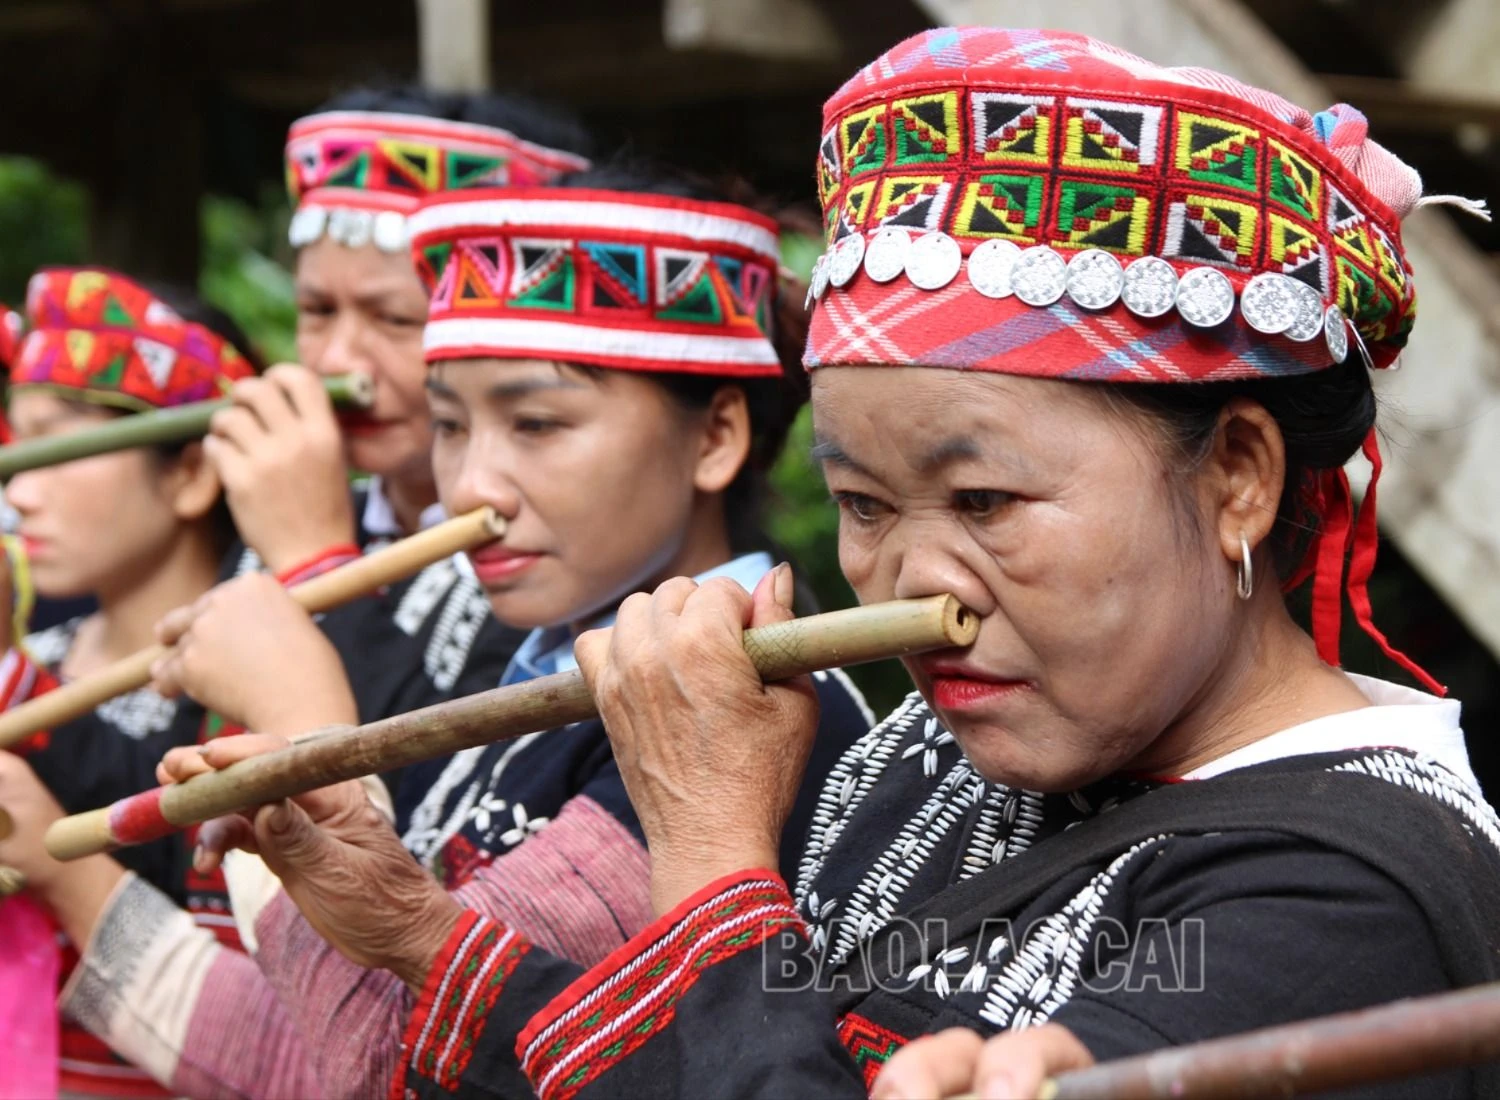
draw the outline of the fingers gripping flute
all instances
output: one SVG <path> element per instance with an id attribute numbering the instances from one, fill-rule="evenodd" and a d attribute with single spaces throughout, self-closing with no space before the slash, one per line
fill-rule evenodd
<path id="1" fill-rule="evenodd" d="M 495 689 L 357 727 L 333 727 L 315 732 L 284 749 L 240 762 L 218 772 L 200 775 L 184 783 L 151 790 L 106 807 L 59 820 L 49 828 L 45 844 L 54 857 L 66 860 L 159 838 L 187 826 L 333 784 L 481 745 L 559 727 L 598 716 L 580 671 L 575 670 Z M 972 643 L 978 631 L 979 619 L 950 595 L 862 606 L 754 629 L 744 633 L 744 646 L 764 680 L 781 680 L 823 669 Z"/>
<path id="2" fill-rule="evenodd" d="M 188 404 L 120 417 L 93 429 L 65 435 L 44 437 L 0 447 L 0 479 L 6 479 L 25 471 L 135 447 L 168 445 L 200 439 L 206 434 L 213 415 L 233 402 L 226 398 Z M 343 408 L 368 409 L 374 401 L 374 386 L 367 376 L 358 373 L 326 377 L 322 383 L 333 403 Z"/>
<path id="3" fill-rule="evenodd" d="M 488 542 L 504 534 L 504 522 L 488 507 L 453 518 L 287 590 L 302 607 L 312 613 L 327 611 L 407 577 L 455 553 Z M 170 650 L 160 645 L 148 648 L 0 714 L 0 748 L 8 747 L 39 731 L 52 728 L 87 713 L 109 699 L 149 683 L 151 666 Z"/>

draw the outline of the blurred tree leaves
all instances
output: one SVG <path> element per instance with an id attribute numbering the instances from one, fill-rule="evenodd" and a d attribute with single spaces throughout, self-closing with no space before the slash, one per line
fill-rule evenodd
<path id="1" fill-rule="evenodd" d="M 277 260 L 279 254 L 290 263 L 286 240 L 285 198 L 278 192 L 264 195 L 257 209 L 232 199 L 209 195 L 201 203 L 204 254 L 198 289 L 204 298 L 237 319 L 269 363 L 294 360 L 296 315 L 294 285 L 288 266 Z"/>
<path id="2" fill-rule="evenodd" d="M 39 162 L 26 158 L 0 156 L 0 300 L 20 309 L 23 303 L 27 281 L 35 270 L 44 265 L 80 263 L 86 258 L 88 201 L 84 187 L 55 177 Z"/>

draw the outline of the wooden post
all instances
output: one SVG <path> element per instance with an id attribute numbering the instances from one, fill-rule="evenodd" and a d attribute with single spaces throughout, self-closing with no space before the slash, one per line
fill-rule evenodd
<path id="1" fill-rule="evenodd" d="M 417 0 L 420 68 L 423 85 L 436 90 L 462 92 L 481 92 L 490 86 L 490 33 L 489 0 Z"/>

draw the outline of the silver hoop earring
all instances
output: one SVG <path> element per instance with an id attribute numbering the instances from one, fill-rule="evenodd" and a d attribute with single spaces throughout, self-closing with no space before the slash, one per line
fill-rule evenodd
<path id="1" fill-rule="evenodd" d="M 1253 593 L 1253 567 L 1250 547 L 1245 536 L 1242 531 L 1239 536 L 1242 554 L 1238 567 L 1237 576 L 1237 596 L 1242 600 L 1249 600 Z"/>

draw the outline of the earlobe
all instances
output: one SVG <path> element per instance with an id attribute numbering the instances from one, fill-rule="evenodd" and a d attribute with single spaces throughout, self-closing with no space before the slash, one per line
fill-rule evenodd
<path id="1" fill-rule="evenodd" d="M 1248 545 L 1252 552 L 1270 535 L 1277 516 L 1286 477 L 1285 443 L 1279 425 L 1263 406 L 1247 399 L 1235 398 L 1223 409 L 1214 455 L 1222 470 L 1223 486 L 1217 525 L 1220 546 L 1226 559 L 1238 566 Z"/>
<path id="2" fill-rule="evenodd" d="M 170 475 L 175 480 L 172 489 L 172 507 L 179 520 L 189 522 L 200 520 L 211 512 L 222 493 L 222 486 L 216 470 L 206 457 L 200 443 L 187 445 L 176 461 Z"/>
<path id="3" fill-rule="evenodd" d="M 738 386 L 723 386 L 716 392 L 705 414 L 703 444 L 694 474 L 694 487 L 703 494 L 724 492 L 734 480 L 748 458 L 751 441 L 751 430 L 748 405 L 744 391 Z"/>

